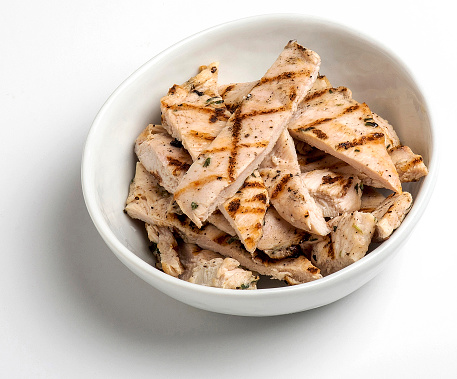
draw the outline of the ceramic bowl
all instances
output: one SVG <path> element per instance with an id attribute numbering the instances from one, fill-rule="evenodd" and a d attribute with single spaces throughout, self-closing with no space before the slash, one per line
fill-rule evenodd
<path id="1" fill-rule="evenodd" d="M 129 269 L 157 289 L 178 300 L 198 308 L 216 312 L 237 315 L 262 316 L 284 314 L 307 310 L 331 303 L 358 289 L 382 270 L 405 243 L 428 203 L 436 176 L 436 149 L 431 117 L 425 100 L 417 83 L 403 63 L 390 51 L 376 42 L 342 26 L 323 20 L 295 14 L 281 14 L 251 17 L 220 25 L 192 36 L 172 46 L 146 63 L 120 85 L 102 107 L 91 127 L 84 150 L 82 164 L 82 186 L 87 207 L 94 224 L 109 247 Z M 322 58 L 320 73 L 326 75 L 334 86 L 343 85 L 351 89 L 356 100 L 367 103 L 373 111 L 384 117 L 394 125 L 401 140 L 424 158 L 431 172 L 426 178 L 405 187 L 414 197 L 414 206 L 403 223 L 390 238 L 361 260 L 338 272 L 317 281 L 294 286 L 246 291 L 211 288 L 188 283 L 167 275 L 154 267 L 154 260 L 149 251 L 143 224 L 130 219 L 123 211 L 130 181 L 133 177 L 136 158 L 132 149 L 135 139 L 148 123 L 160 123 L 159 100 L 174 83 L 181 83 L 196 74 L 198 67 L 216 60 L 220 62 L 219 83 L 251 81 L 262 77 L 290 39 L 295 39 L 304 46 L 317 52 Z"/>

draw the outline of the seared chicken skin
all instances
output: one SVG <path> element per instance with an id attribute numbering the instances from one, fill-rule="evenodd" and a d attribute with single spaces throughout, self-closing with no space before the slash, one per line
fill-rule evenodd
<path id="1" fill-rule="evenodd" d="M 175 192 L 175 199 L 185 214 L 199 227 L 218 206 L 234 195 L 274 146 L 297 106 L 312 86 L 317 76 L 320 60 L 317 54 L 301 46 L 294 41 L 290 41 L 276 61 L 259 82 L 244 99 L 233 114 L 225 127 L 191 166 Z"/>

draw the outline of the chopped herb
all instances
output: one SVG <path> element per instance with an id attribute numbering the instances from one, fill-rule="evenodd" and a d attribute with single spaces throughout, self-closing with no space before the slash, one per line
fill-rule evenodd
<path id="1" fill-rule="evenodd" d="M 336 232 L 337 228 L 337 225 L 333 226 L 333 232 Z"/>
<path id="2" fill-rule="evenodd" d="M 198 96 L 202 96 L 204 93 L 200 91 L 196 90 L 192 91 L 198 95 Z"/>
<path id="3" fill-rule="evenodd" d="M 248 284 L 247 284 L 242 283 L 240 288 L 243 290 L 247 289 L 251 286 Z"/>
<path id="4" fill-rule="evenodd" d="M 369 126 L 376 127 L 379 125 L 376 123 L 371 121 L 367 121 L 366 123 L 365 121 L 365 126 Z"/>
<path id="5" fill-rule="evenodd" d="M 192 210 L 196 210 L 194 209 L 198 208 L 198 204 L 194 202 L 192 202 L 191 205 Z"/>
<path id="6" fill-rule="evenodd" d="M 363 231 L 359 228 L 361 227 L 359 227 L 355 224 L 352 225 L 355 230 L 356 228 L 356 231 L 362 233 L 363 235 Z"/>
<path id="7" fill-rule="evenodd" d="M 389 143 L 386 147 L 386 149 L 389 149 L 390 148 L 390 144 Z"/>
<path id="8" fill-rule="evenodd" d="M 335 105 L 337 106 L 342 106 L 343 104 L 342 103 L 338 103 L 338 104 Z"/>
<path id="9" fill-rule="evenodd" d="M 211 104 L 220 104 L 224 102 L 221 97 L 217 96 L 216 97 L 212 97 L 206 100 L 206 104 L 210 105 Z"/>
<path id="10" fill-rule="evenodd" d="M 360 152 L 360 149 L 356 148 L 358 149 L 353 150 L 356 152 Z"/>
<path id="11" fill-rule="evenodd" d="M 364 187 L 363 184 L 363 183 L 360 183 L 359 187 L 362 192 Z"/>
<path id="12" fill-rule="evenodd" d="M 359 183 L 357 183 L 354 187 L 356 191 L 357 193 L 359 189 Z"/>
<path id="13" fill-rule="evenodd" d="M 332 88 L 331 90 L 330 88 L 329 93 L 332 94 L 333 92 Z"/>
<path id="14" fill-rule="evenodd" d="M 205 167 L 209 166 L 211 162 L 211 158 L 210 157 L 206 158 L 206 159 L 203 164 L 203 167 Z"/>
<path id="15" fill-rule="evenodd" d="M 371 117 L 367 117 L 369 118 L 365 118 L 364 121 L 365 122 L 372 120 L 374 119 Z"/>

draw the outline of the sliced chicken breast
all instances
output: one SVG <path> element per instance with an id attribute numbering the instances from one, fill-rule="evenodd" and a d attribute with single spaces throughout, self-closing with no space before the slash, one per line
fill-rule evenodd
<path id="1" fill-rule="evenodd" d="M 253 82 L 236 83 L 232 83 L 218 86 L 218 91 L 223 100 L 225 105 L 232 114 L 240 104 L 243 99 L 248 96 L 253 87 L 259 83 L 259 81 L 251 81 Z M 328 87 L 330 87 L 330 83 L 326 77 L 319 75 L 310 90 L 310 92 L 322 89 Z"/>
<path id="2" fill-rule="evenodd" d="M 297 246 L 305 240 L 309 240 L 310 234 L 301 229 L 297 229 L 281 217 L 277 211 L 272 207 L 270 207 L 265 216 L 265 223 L 263 227 L 264 233 L 257 246 L 259 250 L 261 250 L 272 259 L 282 259 L 293 255 L 297 253 Z"/>
<path id="3" fill-rule="evenodd" d="M 165 227 L 158 227 L 158 241 L 157 245 L 159 262 L 162 269 L 165 273 L 172 276 L 177 277 L 183 273 L 184 269 L 179 259 L 178 250 L 178 244 L 172 233 L 169 228 Z"/>
<path id="4" fill-rule="evenodd" d="M 353 99 L 351 91 L 344 87 L 322 89 L 310 94 L 300 105 L 292 120 L 288 124 L 289 131 L 294 138 L 304 141 L 344 161 L 385 187 L 396 192 L 402 192 L 401 185 L 397 172 L 386 150 L 385 136 L 381 127 L 374 122 L 372 112 L 366 104 L 359 103 Z"/>
<path id="5" fill-rule="evenodd" d="M 390 237 L 394 230 L 398 228 L 411 208 L 412 206 L 412 198 L 411 194 L 407 192 L 404 192 L 400 194 L 392 194 L 385 199 L 372 213 L 375 218 L 377 219 L 374 240 L 378 242 L 384 241 Z"/>
<path id="6" fill-rule="evenodd" d="M 138 219 L 150 224 L 171 227 L 185 242 L 196 244 L 202 248 L 217 252 L 223 256 L 235 259 L 245 268 L 254 272 L 294 284 L 303 283 L 321 278 L 320 272 L 306 257 L 302 256 L 280 260 L 271 260 L 259 253 L 254 256 L 247 252 L 238 239 L 223 232 L 211 224 L 206 224 L 200 229 L 195 226 L 187 216 L 166 212 L 174 198 L 159 186 L 155 177 L 148 173 L 139 162 L 136 174 L 131 186 L 125 209 L 128 215 L 133 218 Z"/>
<path id="7" fill-rule="evenodd" d="M 172 137 L 164 130 L 160 133 L 157 125 L 149 125 L 139 136 L 135 144 L 135 152 L 144 167 L 159 180 L 160 185 L 164 187 L 168 192 L 173 193 L 181 180 L 193 162 L 191 157 L 187 151 L 183 148 L 181 143 Z"/>
<path id="8" fill-rule="evenodd" d="M 388 150 L 390 156 L 399 175 L 401 182 L 413 182 L 418 180 L 424 176 L 428 175 L 428 170 L 423 161 L 422 156 L 416 154 L 407 146 L 399 145 Z"/>
<path id="9" fill-rule="evenodd" d="M 400 145 L 400 140 L 393 127 L 389 122 L 378 115 L 372 111 L 372 120 L 366 120 L 375 124 L 381 128 L 383 133 L 385 137 L 385 143 L 386 149 L 396 147 Z"/>
<path id="10" fill-rule="evenodd" d="M 257 170 L 245 180 L 243 185 L 237 193 L 220 206 L 219 209 L 229 222 L 232 227 L 236 232 L 241 241 L 247 250 L 253 254 L 263 233 L 263 222 L 269 203 L 268 193 L 263 181 Z"/>
<path id="11" fill-rule="evenodd" d="M 225 126 L 230 115 L 217 91 L 218 63 L 214 62 L 208 66 L 202 66 L 200 72 L 182 85 L 175 85 L 171 87 L 167 95 L 161 99 L 162 124 L 169 133 L 169 134 L 181 141 L 185 148 L 189 153 L 194 161 L 207 146 L 211 142 L 212 142 L 219 133 Z"/>
<path id="12" fill-rule="evenodd" d="M 336 173 L 330 170 L 314 170 L 300 175 L 306 187 L 318 206 L 322 209 L 324 217 L 334 217 L 344 213 L 349 213 L 358 210 L 361 205 L 361 200 L 362 192 L 360 179 L 354 176 Z"/>
<path id="13" fill-rule="evenodd" d="M 217 96 L 217 74 L 216 63 L 204 68 L 196 77 L 191 79 L 179 88 L 179 92 L 183 97 L 186 90 L 188 93 L 186 99 L 192 102 L 192 107 L 184 107 L 180 104 L 169 106 L 171 100 L 176 101 L 177 90 L 162 99 L 162 110 L 166 116 L 167 128 L 178 136 L 184 145 L 188 148 L 193 160 L 197 158 L 201 151 L 208 147 L 212 140 L 222 129 L 225 125 L 228 117 L 222 118 L 215 121 L 215 116 L 206 117 L 211 99 L 217 99 L 215 108 L 221 115 L 223 110 L 225 115 L 229 114 L 222 100 Z M 236 233 L 249 252 L 253 252 L 262 234 L 262 225 L 268 203 L 267 191 L 258 172 L 254 171 L 245 181 L 242 187 L 235 195 L 219 206 L 219 210 L 226 218 L 230 225 L 230 230 Z M 207 218 L 224 230 L 228 231 L 225 223 L 220 218 L 216 220 L 215 212 Z M 210 129 L 212 138 L 204 138 L 196 141 L 196 136 L 204 136 Z M 212 158 L 208 156 L 203 163 L 204 168 L 216 162 L 211 162 Z M 183 119 L 188 120 L 194 119 L 198 121 L 188 124 L 182 125 Z"/>
<path id="14" fill-rule="evenodd" d="M 375 218 L 372 214 L 355 211 L 333 218 L 329 223 L 333 229 L 330 235 L 321 238 L 321 240 L 314 245 L 311 254 L 311 261 L 315 266 L 319 268 L 324 276 L 329 275 L 351 264 L 365 256 L 372 238 L 375 228 Z"/>
<path id="15" fill-rule="evenodd" d="M 258 166 L 272 149 L 276 141 L 288 122 L 297 105 L 311 88 L 317 76 L 320 60 L 317 54 L 291 40 L 276 61 L 260 81 L 245 98 L 227 123 L 225 127 L 192 165 L 184 177 L 175 193 L 175 198 L 182 210 L 199 227 L 218 206 L 234 195 L 243 184 L 245 180 Z"/>
<path id="16" fill-rule="evenodd" d="M 239 262 L 231 258 L 225 258 L 219 254 L 208 250 L 203 250 L 196 245 L 184 243 L 180 245 L 180 258 L 185 268 L 185 272 L 179 278 L 189 282 L 212 287 L 234 289 L 256 289 L 256 284 L 259 278 L 255 276 L 251 272 L 240 267 Z"/>
<path id="17" fill-rule="evenodd" d="M 260 166 L 259 171 L 269 192 L 270 201 L 280 215 L 288 222 L 294 226 L 308 232 L 320 235 L 328 234 L 330 230 L 323 216 L 322 209 L 317 206 L 314 200 L 310 195 L 300 175 L 300 171 L 294 143 L 286 128 L 279 138 L 273 150 L 269 153 Z"/>

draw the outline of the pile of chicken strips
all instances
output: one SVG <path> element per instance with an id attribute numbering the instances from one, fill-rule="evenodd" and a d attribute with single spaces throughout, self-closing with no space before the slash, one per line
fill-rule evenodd
<path id="1" fill-rule="evenodd" d="M 161 124 L 149 124 L 136 140 L 134 149 L 138 159 L 135 176 L 131 183 L 125 211 L 130 217 L 143 221 L 159 268 L 168 274 L 186 281 L 212 287 L 236 289 L 256 289 L 260 275 L 294 285 L 309 282 L 331 274 L 363 258 L 370 249 L 370 244 L 385 241 L 401 223 L 412 206 L 412 195 L 402 190 L 402 183 L 416 181 L 428 173 L 422 158 L 400 142 L 394 128 L 384 119 L 371 111 L 368 105 L 353 99 L 349 88 L 332 86 L 327 78 L 319 73 L 321 60 L 319 55 L 291 40 L 259 81 L 246 83 L 218 84 L 218 62 L 199 67 L 199 73 L 181 85 L 173 85 L 161 100 Z"/>

